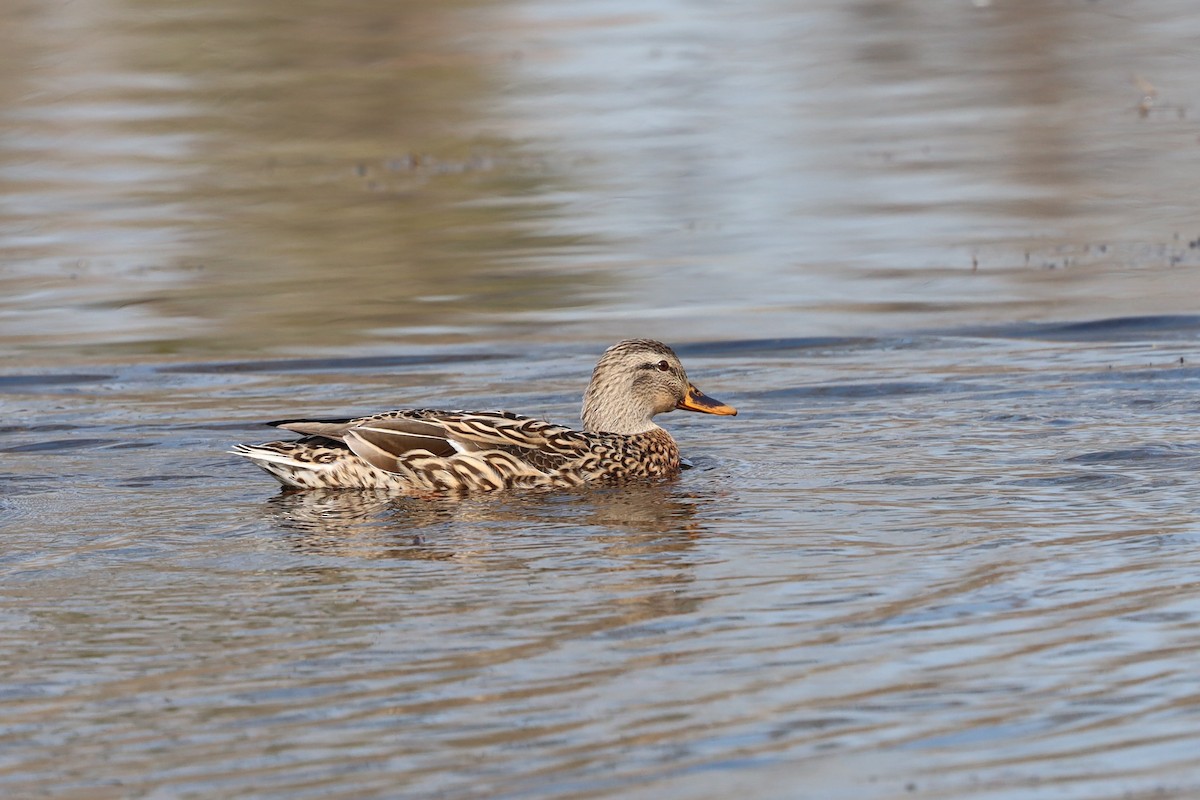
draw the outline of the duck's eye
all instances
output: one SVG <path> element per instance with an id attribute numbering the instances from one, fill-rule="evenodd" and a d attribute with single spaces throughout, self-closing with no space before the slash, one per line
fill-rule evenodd
<path id="1" fill-rule="evenodd" d="M 666 360 L 662 360 L 655 365 L 659 371 L 665 372 L 670 370 L 670 363 Z"/>

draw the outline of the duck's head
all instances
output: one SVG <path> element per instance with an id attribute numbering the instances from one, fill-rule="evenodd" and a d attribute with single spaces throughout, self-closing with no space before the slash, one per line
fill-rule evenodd
<path id="1" fill-rule="evenodd" d="M 689 382 L 685 370 L 674 352 L 662 342 L 645 339 L 630 339 L 619 342 L 608 349 L 598 362 L 584 396 L 582 419 L 585 429 L 590 431 L 629 434 L 644 432 L 655 427 L 652 418 L 657 414 L 672 411 L 676 408 L 718 415 L 736 415 L 735 409 L 705 395 Z"/>

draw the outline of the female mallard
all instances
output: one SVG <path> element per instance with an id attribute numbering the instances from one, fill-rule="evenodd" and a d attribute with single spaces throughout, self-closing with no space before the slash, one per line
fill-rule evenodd
<path id="1" fill-rule="evenodd" d="M 306 435 L 302 439 L 253 445 L 236 445 L 231 452 L 248 457 L 288 487 L 300 489 L 323 488 L 367 488 L 414 494 L 454 491 L 487 491 L 505 488 L 571 487 L 589 482 L 672 475 L 680 469 L 679 451 L 673 438 L 651 420 L 656 415 L 676 408 L 718 415 L 735 415 L 737 410 L 704 395 L 689 380 L 676 354 L 668 346 L 654 340 L 632 339 L 613 344 L 600 358 L 584 396 L 581 431 L 509 412 L 471 412 L 422 409 L 393 411 L 349 420 L 288 420 L 267 424 Z"/>

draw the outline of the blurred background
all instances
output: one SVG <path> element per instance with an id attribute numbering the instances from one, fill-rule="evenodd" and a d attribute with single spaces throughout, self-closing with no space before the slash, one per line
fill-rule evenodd
<path id="1" fill-rule="evenodd" d="M 0 356 L 27 364 L 260 354 L 367 353 L 411 345 L 556 341 L 605 342 L 632 330 L 674 341 L 882 332 L 1020 320 L 1069 320 L 1195 310 L 1200 259 L 1195 199 L 1200 179 L 1200 113 L 1196 105 L 1200 10 L 1189 0 L 812 0 L 801 2 L 466 0 L 403 2 L 75 0 L 0 0 Z"/>

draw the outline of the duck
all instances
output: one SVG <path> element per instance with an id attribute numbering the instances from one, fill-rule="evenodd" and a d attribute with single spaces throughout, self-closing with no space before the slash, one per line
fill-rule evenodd
<path id="1" fill-rule="evenodd" d="M 285 490 L 328 489 L 374 489 L 396 494 L 421 496 L 517 489 L 553 489 L 674 476 L 681 468 L 680 450 L 672 436 L 653 421 L 656 415 L 678 409 L 720 416 L 735 416 L 737 409 L 706 395 L 690 382 L 677 354 L 668 346 L 652 339 L 627 339 L 610 346 L 599 359 L 583 397 L 582 430 L 507 411 L 450 411 L 416 407 L 349 419 L 291 419 L 266 423 L 276 428 L 302 435 L 299 439 L 233 446 L 229 452 L 245 457 L 277 479 Z"/>

